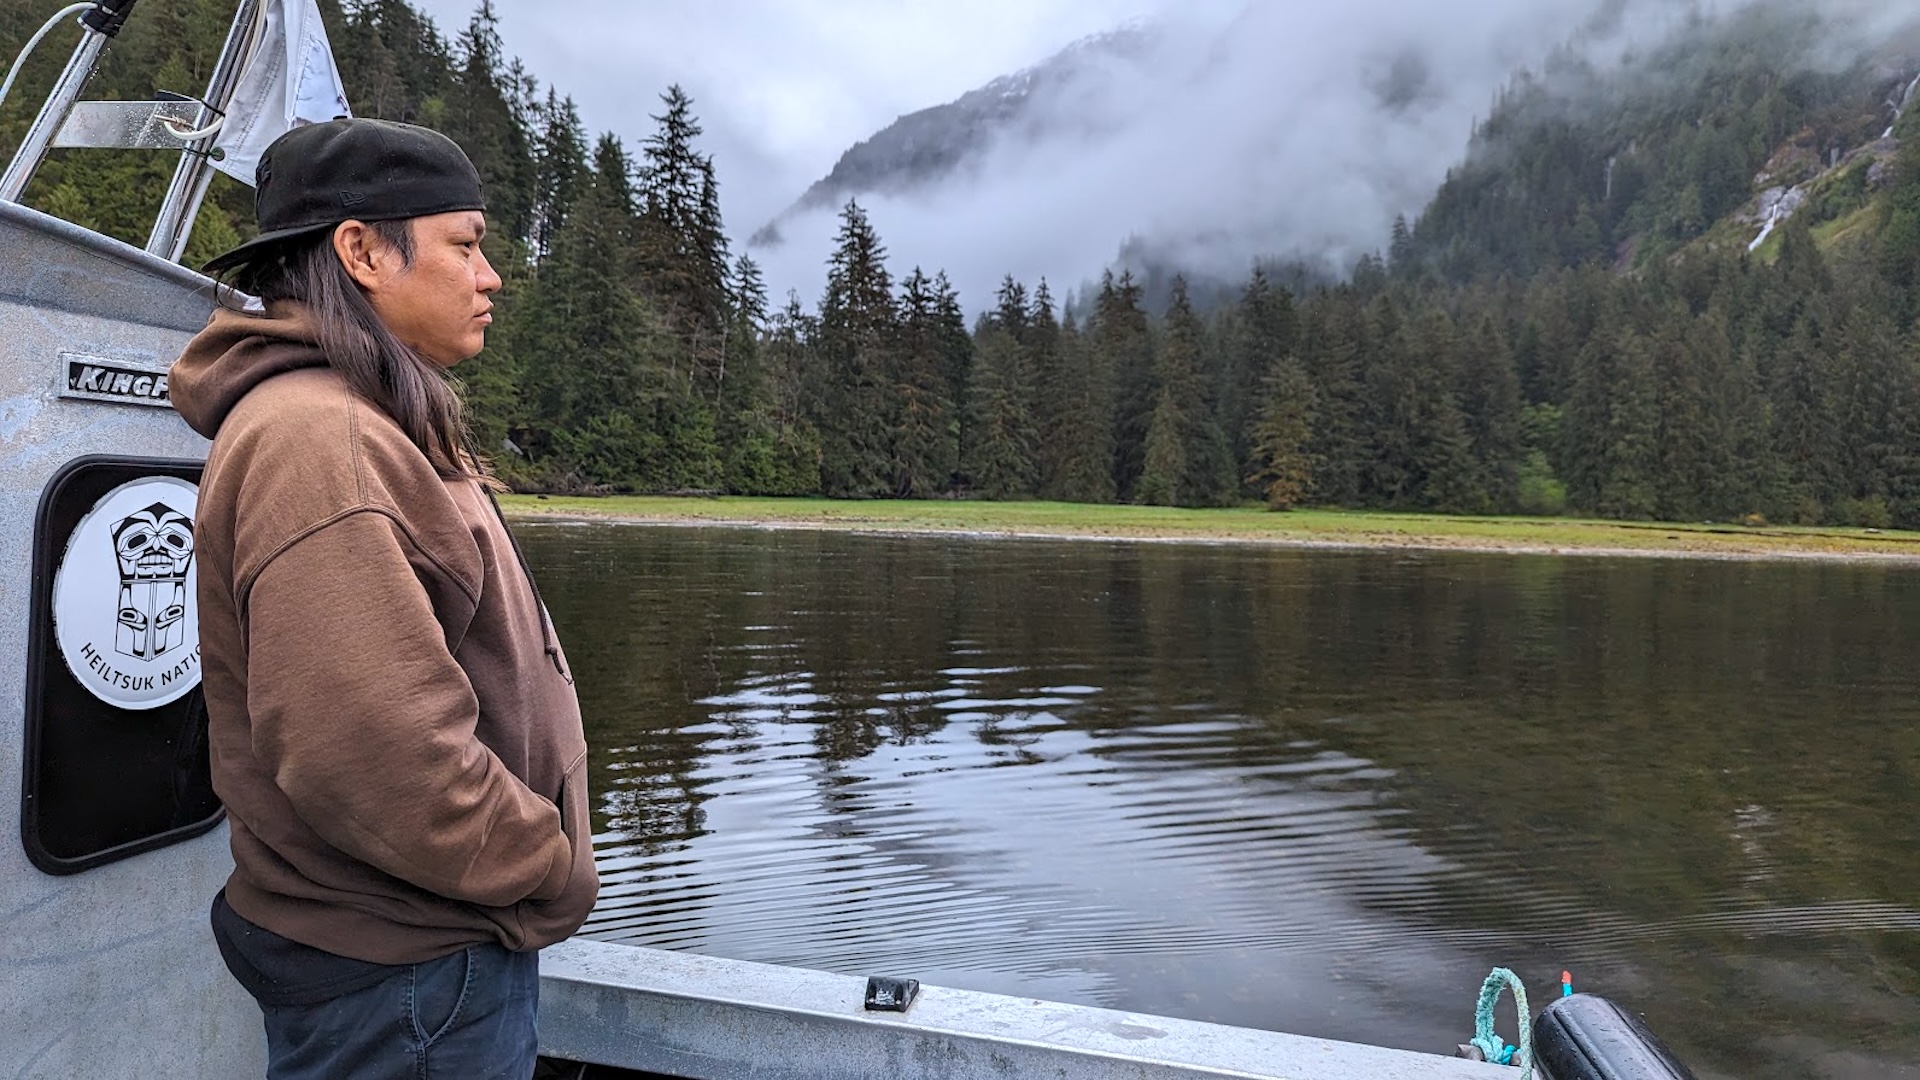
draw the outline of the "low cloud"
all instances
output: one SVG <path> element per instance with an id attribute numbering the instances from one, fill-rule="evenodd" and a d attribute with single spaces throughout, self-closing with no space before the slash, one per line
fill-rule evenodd
<path id="1" fill-rule="evenodd" d="M 1082 76 L 1035 99 L 1035 120 L 1002 137 L 968 169 L 910 194 L 861 196 L 899 274 L 914 266 L 948 271 L 971 309 L 983 307 L 1004 273 L 1031 283 L 1044 276 L 1060 290 L 1094 278 L 1126 241 L 1202 273 L 1238 280 L 1260 256 L 1306 257 L 1341 267 L 1385 246 L 1395 215 L 1416 216 L 1465 150 L 1474 125 L 1518 70 L 1539 67 L 1551 51 L 1575 41 L 1599 64 L 1656 44 L 1689 18 L 1736 6 L 1663 0 L 1483 0 L 1449 5 L 1422 0 L 1346 0 L 1338 4 L 1187 2 L 1160 13 L 1151 50 L 1102 58 Z M 809 304 L 818 298 L 837 220 L 824 209 L 782 223 L 783 245 L 756 251 L 777 294 L 793 287 Z M 1820 7 L 1848 28 L 1832 50 L 1835 62 L 1912 12 L 1898 0 L 1831 0 Z"/>

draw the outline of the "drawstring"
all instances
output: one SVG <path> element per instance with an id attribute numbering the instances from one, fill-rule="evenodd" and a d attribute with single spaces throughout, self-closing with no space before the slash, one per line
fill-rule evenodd
<path id="1" fill-rule="evenodd" d="M 550 617 L 534 576 L 519 544 L 507 522 L 493 491 L 482 484 L 477 484 L 483 491 L 506 535 L 535 600 L 539 613 L 544 649 L 556 670 L 570 686 L 575 680 L 566 669 L 552 631 Z"/>

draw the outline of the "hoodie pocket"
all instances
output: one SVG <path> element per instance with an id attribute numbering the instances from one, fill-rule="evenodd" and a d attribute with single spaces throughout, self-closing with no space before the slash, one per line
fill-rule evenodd
<path id="1" fill-rule="evenodd" d="M 581 874 L 583 861 L 591 872 L 592 861 L 591 836 L 584 771 L 587 753 L 583 750 L 562 776 L 554 801 L 560 817 L 561 830 L 568 844 L 571 860 L 566 878 L 557 892 L 535 898 L 542 902 L 550 902 L 564 897 L 575 888 Z"/>
<path id="2" fill-rule="evenodd" d="M 563 775 L 555 803 L 560 812 L 562 830 L 573 850 L 578 850 L 583 830 L 578 819 L 584 808 L 584 793 L 581 774 L 583 770 L 586 754 L 582 753 Z"/>

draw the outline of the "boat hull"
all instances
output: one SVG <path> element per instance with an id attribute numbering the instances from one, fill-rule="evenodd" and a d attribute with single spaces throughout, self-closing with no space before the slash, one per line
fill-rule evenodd
<path id="1" fill-rule="evenodd" d="M 167 846 L 73 874 L 52 875 L 33 865 L 20 841 L 0 846 L 0 1017 L 0 1077 L 258 1077 L 264 1062 L 259 1012 L 223 969 L 207 930 L 206 905 L 232 869 L 224 826 Z M 13 688 L 0 697 L 0 810 L 10 837 L 22 837 L 33 558 L 36 511 L 48 483 L 73 460 L 98 455 L 200 461 L 207 447 L 171 410 L 139 402 L 69 396 L 68 366 L 75 355 L 116 362 L 128 369 L 163 369 L 207 318 L 214 302 L 206 279 L 128 246 L 11 203 L 0 202 L 0 686 Z"/>

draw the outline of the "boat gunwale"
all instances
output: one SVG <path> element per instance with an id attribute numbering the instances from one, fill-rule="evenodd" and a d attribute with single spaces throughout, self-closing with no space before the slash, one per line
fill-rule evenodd
<path id="1" fill-rule="evenodd" d="M 194 294 L 215 305 L 220 287 L 209 277 L 114 238 L 18 203 L 0 201 L 0 245 L 23 234 L 35 235 L 77 253 L 109 264 L 105 276 L 87 281 L 92 287 L 76 287 L 74 276 L 44 262 L 21 259 L 0 260 L 0 301 L 64 312 L 193 333 L 205 326 L 204 309 L 163 302 L 134 303 L 122 286 L 132 278 L 143 278 Z"/>

